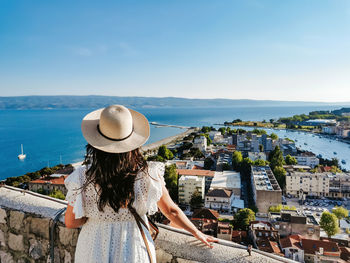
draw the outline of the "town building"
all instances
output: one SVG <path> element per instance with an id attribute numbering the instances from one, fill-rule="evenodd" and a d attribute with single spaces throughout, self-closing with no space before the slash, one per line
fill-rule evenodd
<path id="1" fill-rule="evenodd" d="M 273 253 L 282 256 L 284 255 L 278 245 L 279 240 L 279 236 L 278 231 L 274 229 L 272 225 L 268 222 L 262 221 L 251 221 L 249 227 L 249 236 L 255 248 L 269 253 Z"/>
<path id="2" fill-rule="evenodd" d="M 253 199 L 257 208 L 258 208 L 259 213 L 267 213 L 269 208 L 269 207 L 278 205 L 282 203 L 282 192 L 280 187 L 270 167 L 268 166 L 251 166 L 251 180 Z"/>
<path id="3" fill-rule="evenodd" d="M 214 178 L 213 179 L 210 185 L 210 190 L 217 189 L 222 189 L 232 191 L 232 192 L 236 197 L 240 198 L 241 194 L 241 179 L 240 174 L 239 172 L 231 171 L 223 171 L 221 172 L 215 172 Z"/>
<path id="4" fill-rule="evenodd" d="M 167 165 L 175 164 L 177 169 L 199 169 L 199 167 L 203 169 L 204 169 L 204 161 L 192 160 L 169 160 L 166 162 L 166 166 Z"/>
<path id="5" fill-rule="evenodd" d="M 178 186 L 179 190 L 178 191 L 179 203 L 184 204 L 190 204 L 190 202 L 192 195 L 196 192 L 198 192 L 202 197 L 202 199 L 204 199 L 205 189 L 205 177 L 201 176 L 183 175 L 179 178 Z"/>
<path id="6" fill-rule="evenodd" d="M 266 155 L 266 153 L 264 152 L 249 152 L 248 154 L 248 158 L 252 160 L 253 161 L 260 160 L 258 159 L 266 161 L 267 160 Z"/>
<path id="7" fill-rule="evenodd" d="M 310 166 L 312 168 L 319 165 L 319 158 L 315 157 L 317 156 L 311 152 L 304 152 L 299 154 L 293 157 L 297 158 L 296 159 L 298 163 L 298 165 Z"/>
<path id="8" fill-rule="evenodd" d="M 203 152 L 205 152 L 207 148 L 207 138 L 204 136 L 197 136 L 199 137 L 195 137 L 193 141 L 193 147 L 195 147 L 202 151 Z"/>
<path id="9" fill-rule="evenodd" d="M 67 194 L 67 190 L 64 183 L 65 178 L 69 175 L 59 174 L 52 174 L 52 175 L 40 178 L 40 179 L 33 180 L 28 183 L 28 189 L 31 191 L 38 192 L 43 191 L 44 194 L 48 194 L 54 191 L 58 190 L 62 192 L 65 196 Z"/>
<path id="10" fill-rule="evenodd" d="M 231 241 L 232 241 L 232 227 L 231 227 L 229 222 L 218 222 L 217 231 L 217 238 L 226 240 Z"/>
<path id="11" fill-rule="evenodd" d="M 217 211 L 210 209 L 203 208 L 201 209 L 196 209 L 192 215 L 191 222 L 201 231 L 206 234 L 212 235 L 213 236 L 217 236 L 218 222 L 219 214 Z"/>
<path id="12" fill-rule="evenodd" d="M 300 235 L 296 234 L 297 235 L 291 235 L 280 239 L 280 244 L 283 254 L 284 252 L 285 257 L 293 260 L 299 262 L 304 262 L 304 251 L 301 245 L 301 240 L 304 238 Z"/>
<path id="13" fill-rule="evenodd" d="M 350 174 L 346 173 L 341 173 L 333 174 L 329 172 L 320 173 L 300 172 L 287 172 L 286 179 L 286 190 L 287 194 L 297 197 L 313 196 L 314 197 L 323 197 L 346 198 L 350 197 Z"/>
<path id="14" fill-rule="evenodd" d="M 321 240 L 311 239 L 302 239 L 301 241 L 301 245 L 304 251 L 304 261 L 307 262 L 342 262 L 340 258 L 341 254 L 341 250 L 340 250 L 338 245 L 334 242 Z"/>
<path id="15" fill-rule="evenodd" d="M 205 197 L 205 207 L 208 208 L 216 210 L 222 213 L 222 212 L 226 212 L 230 213 L 233 211 L 237 212 L 239 208 L 240 209 L 244 208 L 244 201 L 239 198 L 239 197 L 234 195 L 231 190 L 217 189 L 213 189 L 208 192 Z"/>
<path id="16" fill-rule="evenodd" d="M 322 133 L 329 134 L 336 134 L 337 130 L 337 126 L 333 125 L 331 126 L 323 126 L 322 129 Z"/>
<path id="17" fill-rule="evenodd" d="M 214 177 L 215 173 L 214 171 L 198 169 L 177 169 L 178 177 L 179 178 L 181 178 L 183 176 L 193 176 L 204 177 L 205 183 L 205 189 L 204 193 L 207 193 L 210 187 L 212 181 Z"/>
<path id="18" fill-rule="evenodd" d="M 269 221 L 279 233 L 281 237 L 286 237 L 292 235 L 299 234 L 307 238 L 320 239 L 320 226 L 313 215 L 306 215 L 300 211 L 296 210 L 281 210 L 280 213 L 273 212 L 269 213 Z"/>

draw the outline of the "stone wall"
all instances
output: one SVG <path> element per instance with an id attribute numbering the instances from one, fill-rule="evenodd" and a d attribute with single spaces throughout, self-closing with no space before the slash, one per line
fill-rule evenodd
<path id="1" fill-rule="evenodd" d="M 63 222 L 63 216 L 56 216 L 61 210 L 66 207 L 66 202 L 51 198 L 27 191 L 23 191 L 10 187 L 0 187 L 0 263 L 16 262 L 20 263 L 31 262 L 51 262 L 50 252 L 53 252 L 53 258 L 55 263 L 69 263 L 74 261 L 74 253 L 77 240 L 79 233 L 79 229 L 70 229 L 66 228 Z M 170 262 L 170 263 L 201 262 L 291 262 L 291 261 L 269 254 L 254 250 L 252 256 L 248 257 L 245 247 L 239 245 L 228 241 L 221 240 L 219 244 L 215 244 L 213 249 L 208 249 L 186 232 L 182 230 L 177 230 L 168 226 L 160 225 L 160 234 L 156 241 L 157 257 L 157 263 Z M 59 220 L 54 224 L 54 218 Z M 49 231 L 52 226 L 53 232 Z"/>

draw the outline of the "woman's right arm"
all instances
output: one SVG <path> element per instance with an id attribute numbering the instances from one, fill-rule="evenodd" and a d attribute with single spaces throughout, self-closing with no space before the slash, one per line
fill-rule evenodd
<path id="1" fill-rule="evenodd" d="M 169 194 L 167 189 L 166 189 L 165 185 L 162 185 L 162 191 L 163 193 L 161 198 L 157 203 L 160 210 L 173 224 L 188 231 L 195 237 L 202 242 L 211 248 L 212 248 L 211 242 L 217 242 L 217 239 L 211 236 L 206 235 L 199 231 L 178 206 L 174 203 Z"/>
<path id="2" fill-rule="evenodd" d="M 67 208 L 65 215 L 65 224 L 67 228 L 77 228 L 81 226 L 86 222 L 87 218 L 85 217 L 77 219 L 75 219 L 75 215 L 73 211 L 73 207 L 70 205 L 68 205 Z"/>

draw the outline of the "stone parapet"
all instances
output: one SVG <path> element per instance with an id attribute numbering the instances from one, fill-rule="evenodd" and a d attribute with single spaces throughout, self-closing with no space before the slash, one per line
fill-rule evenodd
<path id="1" fill-rule="evenodd" d="M 79 233 L 79 229 L 70 229 L 66 228 L 63 222 L 63 216 L 58 217 L 58 222 L 54 223 L 54 219 L 59 211 L 66 207 L 67 202 L 51 198 L 34 193 L 6 186 L 0 188 L 0 263 L 25 262 L 51 262 L 50 252 L 52 254 L 55 263 L 67 263 L 74 262 L 74 255 L 76 243 Z M 170 262 L 170 263 L 209 262 L 293 262 L 286 259 L 282 258 L 259 251 L 253 250 L 252 256 L 247 256 L 246 248 L 232 242 L 220 240 L 219 244 L 214 244 L 214 249 L 209 249 L 205 247 L 198 241 L 186 232 L 182 230 L 177 230 L 169 226 L 159 225 L 160 229 L 160 233 L 156 241 L 157 263 Z M 49 229 L 54 225 L 52 233 Z"/>

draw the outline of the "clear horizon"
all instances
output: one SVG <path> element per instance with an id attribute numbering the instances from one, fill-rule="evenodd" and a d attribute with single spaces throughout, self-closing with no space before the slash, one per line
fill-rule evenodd
<path id="1" fill-rule="evenodd" d="M 119 3 L 112 1 L 48 1 L 39 0 L 34 2 L 20 1 L 1 1 L 0 6 L 0 96 L 55 95 L 87 95 L 155 97 L 172 97 L 206 99 L 215 98 L 339 103 L 350 102 L 350 1 L 343 0 L 277 1 L 264 0 L 211 1 L 178 1 L 174 2 L 150 1 Z"/>

